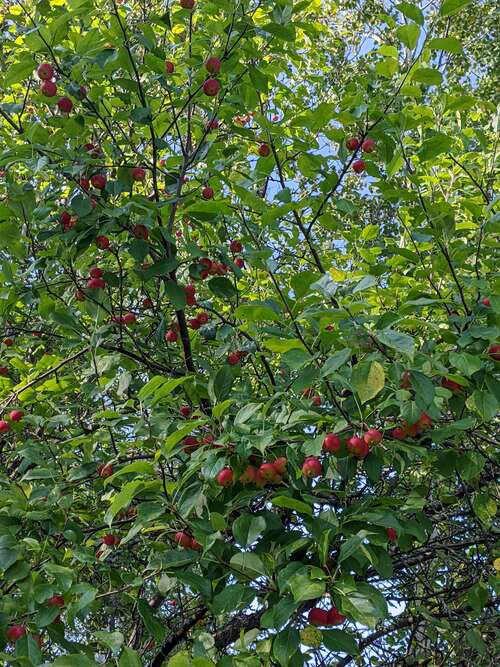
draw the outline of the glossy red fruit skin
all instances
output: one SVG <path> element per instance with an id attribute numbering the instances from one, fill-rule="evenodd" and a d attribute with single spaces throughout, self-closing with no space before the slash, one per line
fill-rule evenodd
<path id="1" fill-rule="evenodd" d="M 309 610 L 308 619 L 309 624 L 316 626 L 324 626 L 328 625 L 328 612 L 325 610 L 316 607 Z"/>
<path id="2" fill-rule="evenodd" d="M 206 125 L 206 130 L 208 131 L 218 129 L 219 125 L 219 123 L 218 119 L 211 119 Z"/>
<path id="3" fill-rule="evenodd" d="M 245 266 L 244 260 L 240 257 L 236 257 L 234 261 L 235 264 L 238 268 L 243 269 Z"/>
<path id="4" fill-rule="evenodd" d="M 137 318 L 135 314 L 131 312 L 129 312 L 122 316 L 122 322 L 125 324 L 132 324 L 136 322 Z"/>
<path id="5" fill-rule="evenodd" d="M 214 196 L 214 191 L 212 187 L 208 186 L 207 186 L 203 188 L 201 193 L 203 198 L 207 200 L 211 200 Z"/>
<path id="6" fill-rule="evenodd" d="M 134 167 L 131 171 L 131 176 L 134 181 L 141 182 L 145 180 L 146 172 L 142 167 Z"/>
<path id="7" fill-rule="evenodd" d="M 6 433 L 10 430 L 10 426 L 8 422 L 4 420 L 0 420 L 0 434 L 2 433 Z"/>
<path id="8" fill-rule="evenodd" d="M 360 459 L 364 458 L 368 455 L 369 449 L 368 444 L 361 438 L 357 436 L 353 436 L 352 438 L 348 439 L 346 444 L 348 452 L 353 456 Z"/>
<path id="9" fill-rule="evenodd" d="M 310 456 L 306 458 L 302 466 L 302 474 L 306 477 L 310 478 L 319 477 L 322 472 L 322 467 L 320 461 L 315 457 Z"/>
<path id="10" fill-rule="evenodd" d="M 376 142 L 372 139 L 368 138 L 363 141 L 363 142 L 361 146 L 363 152 L 368 153 L 372 153 L 376 148 Z"/>
<path id="11" fill-rule="evenodd" d="M 322 447 L 323 451 L 331 453 L 336 453 L 340 450 L 341 446 L 341 442 L 340 438 L 336 435 L 332 433 L 328 433 L 325 437 L 323 441 Z"/>
<path id="12" fill-rule="evenodd" d="M 209 78 L 204 82 L 203 87 L 203 91 L 206 95 L 211 97 L 217 95 L 220 90 L 221 86 L 218 80 L 213 78 Z"/>
<path id="13" fill-rule="evenodd" d="M 89 272 L 89 276 L 92 278 L 102 278 L 103 274 L 103 270 L 98 267 L 94 266 L 93 268 L 92 266 Z"/>
<path id="14" fill-rule="evenodd" d="M 355 137 L 351 137 L 346 140 L 346 146 L 348 150 L 353 152 L 359 148 L 360 144 L 359 140 Z"/>
<path id="15" fill-rule="evenodd" d="M 372 429 L 367 430 L 363 437 L 364 441 L 369 445 L 378 444 L 382 441 L 383 436 L 381 432 L 377 429 Z"/>
<path id="16" fill-rule="evenodd" d="M 61 608 L 64 608 L 65 604 L 64 598 L 60 595 L 56 594 L 51 597 L 47 601 L 48 606 L 57 606 Z"/>
<path id="17" fill-rule="evenodd" d="M 258 150 L 259 156 L 263 157 L 267 157 L 271 154 L 271 150 L 270 146 L 266 143 L 261 143 Z"/>
<path id="18" fill-rule="evenodd" d="M 257 471 L 256 467 L 249 465 L 241 475 L 239 479 L 241 483 L 246 484 L 253 483 L 256 479 L 257 475 Z"/>
<path id="19" fill-rule="evenodd" d="M 450 379 L 446 378 L 442 378 L 441 382 L 441 386 L 449 390 L 454 394 L 458 394 L 462 393 L 463 389 L 462 385 Z"/>
<path id="20" fill-rule="evenodd" d="M 92 289 L 105 289 L 106 285 L 105 281 L 101 278 L 90 278 L 87 282 L 87 288 Z"/>
<path id="21" fill-rule="evenodd" d="M 50 97 L 48 98 L 54 97 L 57 93 L 57 85 L 52 81 L 48 80 L 43 82 L 40 89 L 41 93 L 46 97 Z"/>
<path id="22" fill-rule="evenodd" d="M 175 68 L 174 63 L 170 61 L 166 61 L 165 64 L 165 68 L 167 73 L 169 74 L 173 74 L 175 70 Z"/>
<path id="23" fill-rule="evenodd" d="M 180 0 L 180 5 L 183 9 L 187 9 L 191 10 L 194 8 L 195 4 L 195 0 Z"/>
<path id="24" fill-rule="evenodd" d="M 97 247 L 102 250 L 107 249 L 110 247 L 110 241 L 108 237 L 103 235 L 101 235 L 97 237 L 95 242 Z"/>
<path id="25" fill-rule="evenodd" d="M 9 414 L 10 421 L 17 422 L 21 421 L 24 416 L 24 412 L 21 410 L 12 410 Z"/>
<path id="26" fill-rule="evenodd" d="M 189 417 L 191 415 L 192 411 L 190 407 L 186 405 L 182 405 L 184 406 L 181 406 L 179 411 L 181 415 L 185 417 Z"/>
<path id="27" fill-rule="evenodd" d="M 386 528 L 386 533 L 389 541 L 397 541 L 397 531 L 393 528 L 391 527 L 387 527 L 389 528 Z"/>
<path id="28" fill-rule="evenodd" d="M 107 546 L 114 546 L 118 544 L 120 539 L 116 537 L 112 534 L 107 534 L 102 537 L 102 542 Z"/>
<path id="29" fill-rule="evenodd" d="M 322 406 L 321 405 L 321 397 L 318 395 L 316 395 L 312 397 L 311 401 L 313 406 L 318 407 Z"/>
<path id="30" fill-rule="evenodd" d="M 345 620 L 345 616 L 340 613 L 335 607 L 334 607 L 327 612 L 327 625 L 332 626 L 338 625 L 342 624 Z"/>
<path id="31" fill-rule="evenodd" d="M 277 474 L 281 476 L 282 477 L 286 475 L 287 471 L 287 459 L 284 457 L 279 457 L 272 464 Z"/>
<path id="32" fill-rule="evenodd" d="M 493 345 L 489 347 L 488 351 L 488 355 L 494 360 L 496 361 L 500 361 L 500 345 L 496 344 L 498 345 Z"/>
<path id="33" fill-rule="evenodd" d="M 15 344 L 14 343 L 13 339 L 9 338 L 5 338 L 3 342 L 6 347 L 11 347 Z"/>
<path id="34" fill-rule="evenodd" d="M 201 326 L 207 323 L 209 319 L 208 313 L 207 313 L 204 311 L 201 312 L 197 314 L 197 318 Z"/>
<path id="35" fill-rule="evenodd" d="M 36 70 L 38 78 L 44 81 L 51 79 L 54 75 L 54 70 L 51 64 L 47 63 L 41 63 Z"/>
<path id="36" fill-rule="evenodd" d="M 113 466 L 112 464 L 108 462 L 109 463 L 100 464 L 97 469 L 97 474 L 98 472 L 99 477 L 104 478 L 102 479 L 109 477 L 113 474 Z"/>
<path id="37" fill-rule="evenodd" d="M 216 481 L 218 485 L 225 487 L 229 486 L 233 483 L 234 475 L 233 471 L 230 467 L 226 467 L 219 471 L 216 477 Z"/>
<path id="38" fill-rule="evenodd" d="M 175 533 L 174 540 L 178 545 L 184 548 L 190 548 L 191 546 L 192 538 L 186 533 L 182 531 L 177 531 L 179 532 Z"/>
<path id="39" fill-rule="evenodd" d="M 359 159 L 361 160 L 356 160 L 352 163 L 352 167 L 355 173 L 360 174 L 358 173 L 362 173 L 365 169 L 366 165 L 364 161 L 364 160 Z"/>
<path id="40" fill-rule="evenodd" d="M 241 252 L 243 246 L 242 245 L 241 241 L 235 239 L 230 242 L 229 248 L 232 253 L 237 253 Z"/>
<path id="41" fill-rule="evenodd" d="M 81 101 L 82 101 L 87 98 L 87 94 L 88 92 L 86 87 L 84 86 L 80 86 L 76 96 Z"/>
<path id="42" fill-rule="evenodd" d="M 490 299 L 488 297 L 484 297 L 481 302 L 482 302 L 483 305 L 487 307 L 490 307 L 491 305 Z"/>
<path id="43" fill-rule="evenodd" d="M 237 352 L 232 352 L 228 354 L 227 359 L 227 363 L 230 365 L 236 365 L 240 362 L 241 358 L 239 353 Z"/>
<path id="44" fill-rule="evenodd" d="M 148 230 L 146 226 L 142 224 L 138 224 L 134 226 L 133 230 L 133 234 L 136 239 L 148 240 L 149 234 Z"/>
<path id="45" fill-rule="evenodd" d="M 6 631 L 6 635 L 7 639 L 11 642 L 15 642 L 27 634 L 27 630 L 26 626 L 22 625 L 13 625 L 8 627 Z"/>
<path id="46" fill-rule="evenodd" d="M 259 472 L 263 479 L 267 481 L 271 481 L 275 478 L 277 473 L 273 463 L 262 463 L 259 468 Z"/>
<path id="47" fill-rule="evenodd" d="M 151 308 L 153 307 L 153 303 L 152 301 L 149 297 L 145 297 L 142 302 L 143 309 L 144 308 Z"/>
<path id="48" fill-rule="evenodd" d="M 70 98 L 66 97 L 62 97 L 57 101 L 57 105 L 60 111 L 64 113 L 70 113 L 73 108 L 73 103 Z"/>
<path id="49" fill-rule="evenodd" d="M 177 332 L 170 330 L 166 332 L 165 336 L 165 340 L 170 343 L 174 343 L 178 340 L 178 336 Z"/>
<path id="50" fill-rule="evenodd" d="M 0 367 L 0 376 L 6 377 L 8 375 L 9 371 L 8 367 L 4 366 Z"/>
<path id="51" fill-rule="evenodd" d="M 391 434 L 393 438 L 399 440 L 405 440 L 408 434 L 406 429 L 401 427 L 396 427 L 396 428 L 392 430 Z"/>
<path id="52" fill-rule="evenodd" d="M 188 320 L 188 326 L 193 330 L 198 330 L 201 326 L 201 324 L 198 318 L 192 318 Z"/>
<path id="53" fill-rule="evenodd" d="M 98 189 L 104 189 L 106 185 L 106 178 L 104 175 L 100 174 L 96 174 L 91 177 L 90 181 L 93 187 L 97 188 Z"/>
<path id="54" fill-rule="evenodd" d="M 211 74 L 217 74 L 220 72 L 221 66 L 221 62 L 219 58 L 213 56 L 208 58 L 205 62 L 205 67 L 207 71 Z"/>
<path id="55" fill-rule="evenodd" d="M 70 223 L 71 219 L 71 214 L 67 211 L 62 211 L 59 217 L 59 222 L 63 225 Z"/>

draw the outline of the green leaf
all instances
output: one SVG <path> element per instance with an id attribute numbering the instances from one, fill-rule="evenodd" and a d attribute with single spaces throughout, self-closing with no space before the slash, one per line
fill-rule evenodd
<path id="1" fill-rule="evenodd" d="M 152 609 L 149 605 L 146 600 L 140 598 L 137 602 L 138 611 L 144 622 L 145 627 L 158 643 L 164 641 L 167 629 L 164 624 L 157 619 Z"/>
<path id="2" fill-rule="evenodd" d="M 439 14 L 443 17 L 449 16 L 459 12 L 473 0 L 444 0 L 440 8 Z"/>
<path id="3" fill-rule="evenodd" d="M 119 667 L 142 667 L 143 665 L 138 653 L 134 650 L 126 646 L 122 651 L 119 661 Z"/>
<path id="4" fill-rule="evenodd" d="M 475 390 L 467 400 L 467 406 L 472 410 L 478 413 L 484 421 L 491 421 L 495 416 L 499 408 L 499 403 L 494 395 L 487 391 Z"/>
<path id="5" fill-rule="evenodd" d="M 235 316 L 248 322 L 279 321 L 281 320 L 281 316 L 277 313 L 269 306 L 256 302 L 244 304 L 238 307 L 235 312 Z"/>
<path id="6" fill-rule="evenodd" d="M 342 598 L 342 608 L 345 613 L 352 617 L 355 621 L 372 628 L 376 625 L 378 621 L 382 620 L 388 616 L 388 611 L 387 604 L 382 593 L 372 586 L 368 584 L 361 583 L 357 585 L 357 590 Z"/>
<path id="7" fill-rule="evenodd" d="M 122 633 L 118 631 L 111 632 L 97 631 L 93 633 L 97 639 L 103 644 L 109 648 L 112 652 L 116 654 L 118 652 L 124 641 L 124 637 Z"/>
<path id="8" fill-rule="evenodd" d="M 442 75 L 440 71 L 436 69 L 430 68 L 419 68 L 414 72 L 412 76 L 412 80 L 429 86 L 434 85 L 440 85 L 442 81 Z"/>
<path id="9" fill-rule="evenodd" d="M 186 306 L 186 296 L 185 289 L 176 283 L 172 280 L 167 280 L 165 283 L 165 291 L 175 310 L 183 310 Z"/>
<path id="10" fill-rule="evenodd" d="M 154 404 L 158 403 L 161 399 L 168 396 L 179 386 L 186 382 L 189 378 L 189 376 L 184 376 L 179 378 L 171 379 L 161 376 L 154 376 L 150 381 L 145 384 L 137 394 L 139 400 L 144 401 L 152 397 L 152 403 Z"/>
<path id="11" fill-rule="evenodd" d="M 354 554 L 358 551 L 360 546 L 363 542 L 363 537 L 359 535 L 354 535 L 341 545 L 338 561 L 340 563 Z"/>
<path id="12" fill-rule="evenodd" d="M 463 50 L 462 42 L 458 39 L 454 37 L 446 37 L 444 38 L 437 38 L 430 40 L 427 46 L 432 49 L 445 51 L 451 53 L 457 54 L 461 54 Z"/>
<path id="13" fill-rule="evenodd" d="M 450 150 L 453 144 L 452 138 L 442 133 L 438 133 L 423 142 L 422 146 L 418 152 L 419 159 L 423 162 L 433 159 L 439 155 Z"/>
<path id="14" fill-rule="evenodd" d="M 351 379 L 351 384 L 357 393 L 362 403 L 365 403 L 376 396 L 385 386 L 385 374 L 383 366 L 379 362 L 375 361 L 369 362 L 363 361 L 354 366 Z"/>
<path id="15" fill-rule="evenodd" d="M 322 631 L 324 645 L 331 651 L 338 652 L 342 652 L 352 656 L 359 655 L 359 649 L 352 635 L 342 630 L 335 629 L 333 630 L 326 630 Z"/>
<path id="16" fill-rule="evenodd" d="M 414 21 L 420 25 L 424 25 L 424 17 L 422 12 L 418 6 L 408 2 L 404 1 L 397 4 L 396 8 L 408 18 Z"/>
<path id="17" fill-rule="evenodd" d="M 70 654 L 72 655 L 61 656 L 55 659 L 53 663 L 51 663 L 52 667 L 98 667 L 98 663 L 83 655 L 79 654 Z"/>
<path id="18" fill-rule="evenodd" d="M 21 550 L 20 546 L 15 538 L 9 535 L 2 535 L 0 538 L 0 570 L 7 570 L 11 565 L 17 561 L 21 553 Z"/>
<path id="19" fill-rule="evenodd" d="M 290 663 L 292 656 L 298 651 L 300 639 L 299 633 L 296 629 L 289 626 L 276 635 L 273 641 L 272 651 L 275 658 L 282 667 L 287 667 Z"/>
<path id="20" fill-rule="evenodd" d="M 231 390 L 235 380 L 235 375 L 231 367 L 227 365 L 220 367 L 216 374 L 210 377 L 208 388 L 209 395 L 213 403 L 227 400 L 231 393 Z"/>
<path id="21" fill-rule="evenodd" d="M 292 509 L 296 511 L 300 514 L 306 514 L 312 516 L 313 510 L 311 506 L 302 501 L 287 496 L 278 496 L 271 499 L 271 503 L 279 507 L 285 508 Z"/>
<path id="22" fill-rule="evenodd" d="M 255 516 L 248 514 L 242 514 L 233 522 L 232 531 L 237 543 L 243 547 L 246 547 L 256 541 L 259 536 L 263 533 L 266 527 L 266 522 L 264 518 L 260 516 Z"/>
<path id="23" fill-rule="evenodd" d="M 167 456 L 177 444 L 185 437 L 191 433 L 197 428 L 207 422 L 204 420 L 196 420 L 189 423 L 183 426 L 172 433 L 167 437 L 163 446 L 162 447 L 162 452 Z"/>
<path id="24" fill-rule="evenodd" d="M 377 331 L 376 336 L 379 342 L 407 356 L 411 359 L 413 359 L 415 348 L 415 340 L 410 336 L 391 329 L 385 329 L 381 331 Z"/>
<path id="25" fill-rule="evenodd" d="M 295 602 L 297 603 L 308 600 L 312 600 L 320 597 L 324 594 L 326 587 L 324 582 L 312 580 L 308 575 L 298 573 L 290 578 L 288 585 L 292 593 Z"/>
<path id="26" fill-rule="evenodd" d="M 231 281 L 227 278 L 221 276 L 213 278 L 208 282 L 208 286 L 211 292 L 220 298 L 223 299 L 231 298 L 237 295 L 237 291 L 235 287 Z"/>
<path id="27" fill-rule="evenodd" d="M 418 26 L 414 23 L 410 23 L 398 27 L 396 32 L 400 41 L 411 50 L 413 50 L 417 44 L 420 34 L 420 30 Z"/>
<path id="28" fill-rule="evenodd" d="M 321 377 L 327 377 L 335 372 L 350 360 L 352 355 L 352 352 L 350 348 L 345 348 L 337 352 L 328 358 L 322 368 L 320 373 Z"/>
<path id="29" fill-rule="evenodd" d="M 256 553 L 238 552 L 230 560 L 231 567 L 238 572 L 242 572 L 252 577 L 265 574 L 265 567 L 260 557 Z"/>
<path id="30" fill-rule="evenodd" d="M 224 612 L 230 611 L 232 612 L 238 609 L 246 606 L 252 602 L 255 597 L 255 591 L 251 588 L 242 584 L 231 584 L 226 586 L 223 590 L 214 597 L 212 605 L 212 610 L 215 615 L 218 615 Z"/>

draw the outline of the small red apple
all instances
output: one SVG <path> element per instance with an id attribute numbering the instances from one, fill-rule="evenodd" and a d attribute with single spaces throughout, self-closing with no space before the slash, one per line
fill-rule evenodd
<path id="1" fill-rule="evenodd" d="M 375 150 L 376 146 L 376 142 L 372 139 L 368 138 L 363 141 L 363 142 L 361 146 L 363 152 L 367 153 L 371 153 Z"/>
<path id="2" fill-rule="evenodd" d="M 145 297 L 142 302 L 143 309 L 144 308 L 152 308 L 153 306 L 153 302 L 149 297 Z"/>
<path id="3" fill-rule="evenodd" d="M 187 405 L 184 405 L 180 407 L 179 411 L 181 415 L 185 417 L 189 417 L 192 413 L 191 407 Z"/>
<path id="4" fill-rule="evenodd" d="M 3 420 L 0 420 L 0 434 L 3 433 L 7 433 L 10 429 L 10 425 L 7 421 Z"/>
<path id="5" fill-rule="evenodd" d="M 232 484 L 234 476 L 233 471 L 230 467 L 225 467 L 217 473 L 216 480 L 217 484 L 221 486 L 226 487 Z"/>
<path id="6" fill-rule="evenodd" d="M 369 447 L 367 443 L 361 438 L 357 436 L 354 436 L 347 440 L 347 449 L 350 454 L 360 459 L 364 458 L 368 455 L 369 451 Z"/>
<path id="7" fill-rule="evenodd" d="M 287 459 L 284 457 L 279 457 L 272 464 L 277 474 L 281 476 L 282 477 L 286 475 L 287 471 Z"/>
<path id="8" fill-rule="evenodd" d="M 302 466 L 302 472 L 303 476 L 310 478 L 319 477 L 322 472 L 322 467 L 320 461 L 315 457 L 311 456 L 306 458 Z"/>
<path id="9" fill-rule="evenodd" d="M 316 407 L 320 407 L 322 402 L 322 400 L 320 396 L 318 395 L 314 395 L 313 397 L 312 395 L 311 401 L 312 405 Z"/>
<path id="10" fill-rule="evenodd" d="M 51 64 L 47 63 L 43 63 L 38 66 L 36 71 L 37 75 L 42 81 L 46 81 L 50 79 L 54 76 L 54 70 Z"/>
<path id="11" fill-rule="evenodd" d="M 184 548 L 190 548 L 192 539 L 190 535 L 189 535 L 183 531 L 179 531 L 175 533 L 174 540 L 178 545 Z"/>
<path id="12" fill-rule="evenodd" d="M 270 146 L 266 143 L 261 143 L 258 150 L 259 156 L 264 157 L 270 156 L 271 150 Z"/>
<path id="13" fill-rule="evenodd" d="M 252 483 L 256 480 L 257 472 L 256 467 L 249 465 L 241 475 L 239 479 L 241 483 L 245 484 Z"/>
<path id="14" fill-rule="evenodd" d="M 464 387 L 455 381 L 452 380 L 448 378 L 442 378 L 441 382 L 441 386 L 449 390 L 453 393 L 455 394 L 459 394 L 463 392 Z"/>
<path id="15" fill-rule="evenodd" d="M 234 261 L 235 265 L 239 268 L 242 269 L 245 267 L 245 263 L 243 259 L 241 257 L 237 257 Z"/>
<path id="16" fill-rule="evenodd" d="M 165 64 L 165 68 L 167 73 L 169 74 L 173 74 L 175 70 L 175 68 L 174 63 L 170 61 L 166 61 Z"/>
<path id="17" fill-rule="evenodd" d="M 345 616 L 340 613 L 334 606 L 327 613 L 327 625 L 332 626 L 338 625 L 342 624 L 345 620 Z"/>
<path id="18" fill-rule="evenodd" d="M 132 231 L 135 238 L 138 239 L 147 240 L 149 236 L 149 234 L 148 230 L 146 226 L 142 224 L 138 224 L 134 226 Z"/>
<path id="19" fill-rule="evenodd" d="M 93 187 L 94 187 L 98 189 L 104 189 L 106 185 L 106 177 L 102 174 L 96 174 L 91 177 L 90 181 Z"/>
<path id="20" fill-rule="evenodd" d="M 9 416 L 10 420 L 14 422 L 18 422 L 22 420 L 24 416 L 24 412 L 22 410 L 16 409 L 17 410 L 12 410 L 9 414 Z"/>
<path id="21" fill-rule="evenodd" d="M 103 270 L 98 267 L 94 266 L 90 268 L 89 275 L 92 278 L 102 278 L 103 274 Z"/>
<path id="22" fill-rule="evenodd" d="M 308 617 L 308 621 L 311 625 L 318 626 L 324 626 L 328 625 L 328 611 L 315 607 L 309 610 Z"/>
<path id="23" fill-rule="evenodd" d="M 82 101 L 87 98 L 87 96 L 88 92 L 86 87 L 84 86 L 80 86 L 76 95 L 77 98 L 81 101 Z"/>
<path id="24" fill-rule="evenodd" d="M 165 340 L 170 343 L 175 343 L 178 339 L 178 334 L 174 331 L 170 330 L 166 332 L 165 336 Z"/>
<path id="25" fill-rule="evenodd" d="M 229 248 L 231 252 L 235 253 L 239 253 L 242 249 L 242 245 L 241 241 L 235 239 L 230 242 Z"/>
<path id="26" fill-rule="evenodd" d="M 49 606 L 57 606 L 64 609 L 65 603 L 64 599 L 61 595 L 55 594 L 47 600 L 48 607 Z"/>
<path id="27" fill-rule="evenodd" d="M 276 469 L 272 463 L 262 463 L 259 468 L 259 472 L 261 476 L 264 480 L 269 481 L 273 480 L 276 476 Z"/>
<path id="28" fill-rule="evenodd" d="M 211 74 L 217 74 L 220 72 L 221 66 L 221 62 L 219 58 L 213 56 L 208 58 L 205 62 L 205 67 L 207 71 Z"/>
<path id="29" fill-rule="evenodd" d="M 490 299 L 488 297 L 484 297 L 482 300 L 482 304 L 487 307 L 490 307 L 491 305 Z"/>
<path id="30" fill-rule="evenodd" d="M 6 636 L 9 641 L 14 643 L 21 638 L 27 634 L 27 629 L 25 625 L 17 624 L 19 625 L 13 625 L 8 627 L 6 631 Z"/>
<path id="31" fill-rule="evenodd" d="M 356 160 L 352 163 L 352 167 L 355 173 L 359 174 L 362 173 L 365 169 L 366 164 L 365 164 L 364 160 L 358 159 L 360 160 Z"/>
<path id="32" fill-rule="evenodd" d="M 381 432 L 377 429 L 372 428 L 367 430 L 363 437 L 365 442 L 370 446 L 374 444 L 379 444 L 382 440 L 383 436 Z"/>
<path id="33" fill-rule="evenodd" d="M 108 462 L 106 463 L 98 465 L 97 472 L 99 476 L 99 477 L 104 478 L 102 479 L 109 477 L 113 474 L 113 467 L 112 463 Z"/>
<path id="34" fill-rule="evenodd" d="M 340 450 L 341 446 L 341 442 L 340 438 L 336 435 L 332 433 L 328 433 L 325 437 L 323 441 L 322 446 L 323 451 L 332 453 L 336 453 Z"/>
<path id="35" fill-rule="evenodd" d="M 203 311 L 199 313 L 196 316 L 200 324 L 201 325 L 202 325 L 206 324 L 209 320 L 209 316 L 207 312 Z"/>
<path id="36" fill-rule="evenodd" d="M 60 111 L 64 113 L 70 113 L 73 108 L 73 103 L 70 98 L 66 97 L 62 97 L 57 101 L 57 105 Z"/>
<path id="37" fill-rule="evenodd" d="M 128 325 L 133 324 L 137 321 L 137 317 L 135 313 L 129 312 L 122 316 L 122 320 L 123 324 Z"/>
<path id="38" fill-rule="evenodd" d="M 207 200 L 211 200 L 214 196 L 214 192 L 213 188 L 209 186 L 205 186 L 202 190 L 202 197 Z"/>
<path id="39" fill-rule="evenodd" d="M 396 541 L 397 539 L 397 532 L 394 528 L 390 527 L 389 527 L 387 528 L 386 529 L 386 533 L 389 541 Z"/>
<path id="40" fill-rule="evenodd" d="M 0 369 L 0 376 L 7 377 L 9 373 L 9 371 L 8 367 L 4 366 L 1 366 Z"/>
<path id="41" fill-rule="evenodd" d="M 6 347 L 11 347 L 15 344 L 14 343 L 13 339 L 9 338 L 5 338 L 3 342 Z"/>
<path id="42" fill-rule="evenodd" d="M 240 362 L 241 358 L 239 352 L 232 352 L 228 354 L 227 359 L 227 363 L 230 365 L 236 365 Z"/>
<path id="43" fill-rule="evenodd" d="M 87 288 L 92 289 L 105 289 L 106 285 L 105 281 L 101 278 L 90 278 L 87 282 Z"/>
<path id="44" fill-rule="evenodd" d="M 491 345 L 488 350 L 488 354 L 492 359 L 496 361 L 500 361 L 500 345 L 498 344 L 494 344 L 496 345 Z"/>
<path id="45" fill-rule="evenodd" d="M 118 545 L 120 541 L 120 539 L 116 536 L 111 533 L 107 534 L 106 534 L 102 537 L 102 541 L 105 545 L 110 547 Z"/>
<path id="46" fill-rule="evenodd" d="M 180 0 L 180 6 L 184 9 L 192 10 L 194 8 L 195 4 L 195 0 Z"/>
<path id="47" fill-rule="evenodd" d="M 351 137 L 346 140 L 346 146 L 348 150 L 353 152 L 357 150 L 359 148 L 360 144 L 359 140 L 355 137 Z"/>
<path id="48" fill-rule="evenodd" d="M 95 242 L 97 247 L 102 250 L 107 249 L 110 247 L 110 241 L 108 237 L 103 235 L 97 236 L 97 237 Z"/>
<path id="49" fill-rule="evenodd" d="M 57 86 L 53 81 L 47 80 L 46 79 L 41 86 L 40 90 L 43 95 L 50 98 L 55 96 L 57 93 Z"/>
<path id="50" fill-rule="evenodd" d="M 211 97 L 217 95 L 220 90 L 221 86 L 218 80 L 213 78 L 209 78 L 204 82 L 203 87 L 203 91 L 206 95 Z"/>
<path id="51" fill-rule="evenodd" d="M 146 175 L 146 171 L 144 168 L 140 167 L 134 167 L 131 171 L 131 176 L 133 181 L 141 182 L 145 180 Z"/>

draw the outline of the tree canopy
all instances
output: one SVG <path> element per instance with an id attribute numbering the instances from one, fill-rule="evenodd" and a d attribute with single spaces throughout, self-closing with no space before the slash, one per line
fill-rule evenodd
<path id="1" fill-rule="evenodd" d="M 215 667 L 300 667 L 308 665 L 492 665 L 498 657 L 497 594 L 500 555 L 495 528 L 500 358 L 499 206 L 494 195 L 499 116 L 497 110 L 498 23 L 493 2 L 331 0 L 4 0 L 0 12 L 0 592 L 0 663 L 14 667 Z"/>

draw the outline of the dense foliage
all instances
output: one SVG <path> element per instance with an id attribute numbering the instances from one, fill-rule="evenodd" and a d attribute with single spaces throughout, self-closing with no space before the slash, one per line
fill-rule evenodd
<path id="1" fill-rule="evenodd" d="M 234 667 L 325 665 L 492 665 L 495 661 L 498 549 L 494 527 L 500 381 L 498 237 L 500 217 L 493 193 L 498 135 L 494 75 L 498 46 L 494 4 L 452 0 L 421 2 L 250 0 L 4 0 L 1 10 L 0 205 L 0 663 L 11 666 Z"/>

